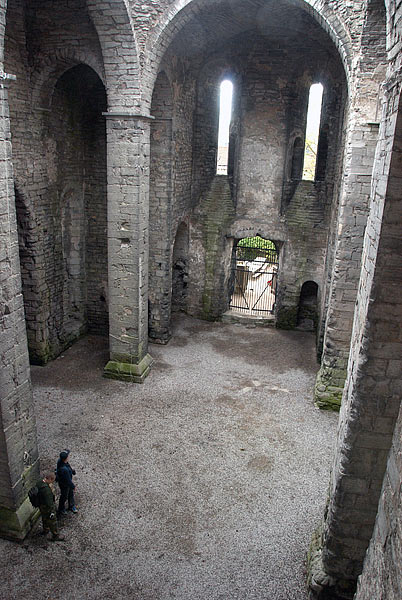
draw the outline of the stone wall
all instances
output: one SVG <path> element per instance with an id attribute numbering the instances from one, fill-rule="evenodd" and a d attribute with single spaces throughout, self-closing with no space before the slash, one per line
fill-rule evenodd
<path id="1" fill-rule="evenodd" d="M 374 2 L 369 4 L 369 8 L 362 23 L 362 32 L 358 66 L 350 85 L 351 90 L 348 112 L 345 157 L 343 167 L 344 176 L 340 193 L 340 201 L 334 243 L 333 259 L 327 264 L 331 270 L 331 281 L 327 289 L 326 300 L 328 307 L 323 338 L 323 351 L 320 370 L 316 380 L 315 399 L 318 407 L 339 410 L 346 373 L 355 304 L 360 274 L 363 239 L 368 215 L 371 179 L 375 150 L 378 138 L 379 104 L 379 87 L 385 76 L 386 59 L 385 48 L 385 15 L 383 3 Z M 376 62 L 372 59 L 376 53 Z"/>
<path id="2" fill-rule="evenodd" d="M 106 108 L 105 92 L 98 76 L 90 68 L 78 67 L 67 75 L 66 71 L 82 59 L 82 48 L 87 46 L 89 61 L 96 65 L 100 54 L 97 38 L 83 4 L 78 1 L 66 8 L 57 8 L 52 2 L 44 3 L 34 11 L 17 1 L 11 1 L 9 6 L 10 24 L 7 30 L 7 68 L 17 74 L 17 82 L 12 94 L 11 116 L 24 297 L 31 361 L 43 363 L 56 355 L 88 328 L 88 322 L 101 333 L 107 333 L 106 286 L 106 207 L 105 126 L 101 114 Z M 72 41 L 80 38 L 80 53 Z M 59 27 L 54 27 L 55 18 Z"/>
<path id="3" fill-rule="evenodd" d="M 362 575 L 360 576 L 355 600 L 370 600 L 374 598 L 395 599 L 402 598 L 402 583 L 400 573 L 400 566 L 402 562 L 402 529 L 401 524 L 402 500 L 402 412 L 401 410 L 395 430 L 379 505 L 375 528 L 366 556 Z"/>
<path id="4" fill-rule="evenodd" d="M 173 134 L 172 130 L 173 110 L 173 102 L 171 84 L 163 70 L 156 80 L 151 109 L 154 119 L 151 123 L 150 185 L 150 203 L 149 216 L 150 224 L 149 257 L 150 264 L 149 275 L 149 336 L 152 341 L 167 342 L 170 338 L 170 314 L 171 296 L 170 263 L 172 223 Z"/>
<path id="5" fill-rule="evenodd" d="M 360 585 L 359 593 L 362 598 L 387 596 L 377 595 L 376 590 L 387 590 L 391 593 L 393 584 L 384 572 L 377 581 L 373 572 L 373 556 L 384 559 L 382 552 L 388 553 L 387 541 L 384 537 L 389 523 L 397 523 L 398 497 L 401 475 L 396 457 L 400 443 L 400 438 L 392 445 L 393 436 L 398 435 L 399 426 L 397 421 L 401 403 L 401 311 L 400 288 L 402 280 L 401 263 L 402 245 L 400 235 L 401 205 L 400 197 L 401 181 L 402 124 L 400 95 L 401 85 L 400 73 L 390 69 L 384 88 L 384 99 L 379 141 L 374 162 L 370 206 L 362 253 L 362 266 L 354 318 L 347 377 L 341 408 L 336 452 L 331 479 L 329 501 L 324 520 L 322 557 L 325 573 L 332 577 L 332 587 L 342 589 L 348 581 L 352 588 L 361 570 L 377 516 L 377 526 L 367 559 L 369 565 Z M 400 533 L 397 526 L 395 532 L 389 531 L 390 547 L 395 545 L 396 554 L 391 562 L 391 570 L 398 560 Z"/>
<path id="6" fill-rule="evenodd" d="M 1 107 L 0 128 L 0 260 L 0 509 L 0 535 L 20 540 L 24 538 L 35 519 L 35 513 L 26 498 L 27 491 L 39 476 L 39 462 L 36 438 L 36 429 L 33 408 L 20 271 L 18 253 L 18 245 L 13 176 L 11 136 L 8 107 L 8 89 L 14 78 L 2 72 L 0 79 L 0 103 Z M 4 22 L 4 10 L 0 7 L 0 22 Z M 0 47 L 4 39 L 0 37 Z"/>

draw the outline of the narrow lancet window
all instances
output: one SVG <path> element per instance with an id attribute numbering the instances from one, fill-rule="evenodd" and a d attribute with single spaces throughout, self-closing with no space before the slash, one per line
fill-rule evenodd
<path id="1" fill-rule="evenodd" d="M 318 143 L 320 124 L 323 89 L 322 84 L 319 83 L 311 85 L 310 89 L 307 118 L 305 145 L 303 171 L 303 180 L 315 180 L 315 175 Z"/>
<path id="2" fill-rule="evenodd" d="M 233 85 L 231 81 L 227 80 L 223 80 L 220 86 L 220 98 L 218 139 L 217 166 L 216 173 L 219 175 L 227 175 L 228 171 L 229 139 L 229 131 L 231 118 Z"/>

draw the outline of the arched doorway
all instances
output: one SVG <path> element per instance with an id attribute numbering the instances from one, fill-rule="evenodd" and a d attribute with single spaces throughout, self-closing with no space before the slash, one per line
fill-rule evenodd
<path id="1" fill-rule="evenodd" d="M 234 287 L 230 303 L 230 310 L 255 317 L 273 314 L 275 309 L 276 290 L 279 262 L 278 252 L 274 242 L 258 236 L 240 239 L 236 246 L 233 264 L 234 274 Z"/>
<path id="2" fill-rule="evenodd" d="M 308 331 L 312 331 L 316 330 L 318 315 L 317 299 L 318 291 L 318 285 L 313 281 L 306 281 L 302 286 L 300 296 L 297 318 L 297 328 Z"/>

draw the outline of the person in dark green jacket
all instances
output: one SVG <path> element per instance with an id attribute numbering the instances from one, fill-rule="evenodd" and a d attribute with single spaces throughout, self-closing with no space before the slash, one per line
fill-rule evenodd
<path id="1" fill-rule="evenodd" d="M 53 541 L 60 541 L 64 540 L 64 536 L 58 533 L 58 527 L 56 515 L 55 498 L 52 490 L 50 486 L 55 480 L 55 476 L 53 473 L 49 473 L 44 476 L 44 478 L 36 483 L 36 487 L 38 488 L 39 506 L 43 524 L 43 534 L 45 535 L 51 530 Z"/>

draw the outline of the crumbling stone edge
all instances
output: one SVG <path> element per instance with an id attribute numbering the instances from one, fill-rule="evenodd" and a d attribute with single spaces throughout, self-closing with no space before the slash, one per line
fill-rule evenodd
<path id="1" fill-rule="evenodd" d="M 307 582 L 310 600 L 352 600 L 356 589 L 356 581 L 341 580 L 329 575 L 326 571 L 322 561 L 322 525 L 320 525 L 313 534 L 309 549 L 307 555 Z"/>

